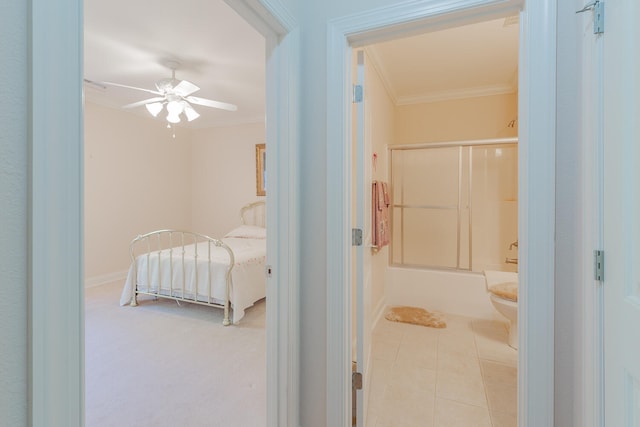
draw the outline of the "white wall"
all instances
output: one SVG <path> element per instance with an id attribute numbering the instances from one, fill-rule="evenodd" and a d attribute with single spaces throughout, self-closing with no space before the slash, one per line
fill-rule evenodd
<path id="1" fill-rule="evenodd" d="M 333 0 L 322 2 L 304 2 L 297 0 L 285 0 L 302 28 L 300 88 L 300 212 L 301 216 L 300 233 L 301 245 L 300 262 L 300 335 L 301 339 L 300 380 L 300 424 L 305 427 L 326 426 L 326 323 L 326 213 L 321 202 L 327 190 L 326 145 L 326 31 L 328 19 L 401 2 L 397 0 Z M 3 173 L 0 183 L 3 237 L 0 241 L 3 297 L 0 301 L 0 320 L 4 326 L 1 333 L 0 372 L 3 386 L 0 390 L 0 425 L 27 426 L 26 372 L 27 310 L 26 291 L 29 287 L 25 265 L 28 194 L 25 178 L 28 170 L 27 151 L 28 48 L 27 3 L 21 0 L 8 0 L 3 3 L 3 12 L 0 16 L 0 45 L 3 59 L 0 63 L 1 98 L 12 100 L 0 104 L 2 157 L 0 163 Z M 575 415 L 581 408 L 581 387 L 574 387 L 582 376 L 578 342 L 581 329 L 574 297 L 583 284 L 577 272 L 581 270 L 580 261 L 558 249 L 559 261 L 556 265 L 556 278 L 563 288 L 563 296 L 556 300 L 556 323 L 563 327 L 556 330 L 556 342 L 563 343 L 562 354 L 556 354 L 556 414 L 562 414 L 562 425 L 583 425 Z M 571 154 L 578 145 L 579 127 L 579 91 L 575 86 L 580 74 L 574 55 L 578 38 L 582 34 L 574 13 L 581 5 L 576 2 L 560 2 L 558 56 L 560 71 L 557 79 L 559 115 L 563 138 L 558 138 L 559 166 L 571 165 L 562 171 L 562 195 L 576 194 L 580 187 L 580 173 L 589 166 L 571 163 Z M 559 249 L 579 247 L 581 231 L 574 227 L 576 221 L 573 213 L 580 202 L 569 196 L 557 206 L 557 244 Z"/>
<path id="2" fill-rule="evenodd" d="M 597 188 L 591 188 L 594 166 L 587 161 L 598 154 L 589 153 L 588 141 L 596 135 L 584 135 L 585 128 L 580 119 L 589 120 L 589 130 L 597 118 L 590 116 L 582 118 L 584 102 L 592 99 L 581 92 L 582 87 L 595 87 L 595 82 L 588 79 L 584 81 L 578 70 L 582 69 L 583 46 L 580 39 L 595 40 L 590 24 L 585 26 L 583 22 L 591 22 L 587 16 L 584 20 L 575 19 L 575 11 L 582 7 L 582 1 L 558 1 L 558 36 L 557 55 L 558 61 L 556 179 L 556 212 L 555 335 L 555 403 L 554 424 L 558 426 L 600 426 L 599 421 L 588 416 L 598 411 L 588 399 L 593 386 L 586 372 L 595 355 L 584 354 L 585 345 L 593 336 L 588 311 L 582 303 L 595 285 L 592 279 L 592 265 L 583 265 L 584 253 L 595 249 L 596 232 L 589 220 L 598 214 L 585 212 L 585 201 L 593 200 Z M 589 330 L 589 337 L 585 336 L 583 330 Z"/>
<path id="3" fill-rule="evenodd" d="M 177 128 L 175 139 L 162 121 L 156 120 L 87 102 L 85 106 L 85 265 L 86 286 L 96 285 L 122 277 L 130 264 L 129 243 L 136 235 L 159 229 L 169 228 L 195 231 L 218 238 L 240 223 L 238 214 L 241 206 L 256 199 L 255 166 L 255 144 L 265 142 L 264 122 L 198 130 Z"/>
<path id="4" fill-rule="evenodd" d="M 85 106 L 85 188 L 85 275 L 88 285 L 109 281 L 110 276 L 127 270 L 130 262 L 129 243 L 136 235 L 163 228 L 191 229 L 191 132 L 185 129 L 177 129 L 175 140 L 164 122 L 87 102 Z"/>
<path id="5" fill-rule="evenodd" d="M 27 426 L 27 312 L 27 270 L 28 158 L 28 113 L 27 14 L 28 2 L 20 0 L 10 0 L 3 2 L 0 23 L 0 99 L 5 100 L 0 105 L 0 122 L 2 129 L 0 133 L 0 323 L 0 393 L 0 425 L 18 427 Z"/>
<path id="6" fill-rule="evenodd" d="M 266 143 L 264 122 L 199 130 L 194 130 L 192 134 L 192 156 L 191 160 L 192 174 L 192 225 L 194 230 L 215 237 L 221 237 L 227 232 L 240 224 L 239 211 L 243 205 L 264 198 L 256 195 L 256 164 L 255 145 Z"/>

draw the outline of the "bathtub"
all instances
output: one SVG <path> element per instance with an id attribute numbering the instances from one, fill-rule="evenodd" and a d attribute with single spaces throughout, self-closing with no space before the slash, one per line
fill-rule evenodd
<path id="1" fill-rule="evenodd" d="M 395 305 L 401 305 L 416 306 L 431 310 L 481 319 L 504 321 L 504 318 L 493 308 L 486 288 L 485 279 L 482 273 L 423 269 L 400 267 L 388 267 L 385 285 L 385 304 L 390 306 Z"/>

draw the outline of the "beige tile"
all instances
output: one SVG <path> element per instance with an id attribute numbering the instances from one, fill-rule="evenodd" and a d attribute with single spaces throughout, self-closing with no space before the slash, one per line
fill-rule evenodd
<path id="1" fill-rule="evenodd" d="M 489 404 L 489 409 L 493 412 L 504 412 L 513 415 L 517 414 L 517 385 L 494 383 L 486 383 L 485 386 L 488 404 Z"/>
<path id="2" fill-rule="evenodd" d="M 382 359 L 372 357 L 369 367 L 372 371 L 372 378 L 377 377 L 381 377 L 382 380 L 386 382 L 387 380 L 388 373 L 391 367 L 394 363 L 394 361 L 390 361 Z"/>
<path id="3" fill-rule="evenodd" d="M 504 332 L 508 330 L 508 322 L 506 321 L 491 320 L 483 319 L 473 319 L 472 324 L 473 328 L 476 333 L 483 331 L 490 331 L 494 330 L 495 331 Z"/>
<path id="4" fill-rule="evenodd" d="M 480 375 L 459 374 L 443 371 L 438 371 L 436 387 L 436 397 L 487 408 L 487 402 L 484 385 Z"/>
<path id="5" fill-rule="evenodd" d="M 494 384 L 517 385 L 517 368 L 512 366 L 485 360 L 480 360 L 481 368 L 484 382 Z"/>
<path id="6" fill-rule="evenodd" d="M 414 392 L 427 392 L 434 393 L 436 385 L 436 371 L 432 369 L 428 369 L 409 365 L 397 362 L 391 367 L 390 375 L 387 382 L 388 386 L 396 388 L 396 389 L 401 388 L 409 393 Z"/>
<path id="7" fill-rule="evenodd" d="M 445 314 L 445 319 L 448 326 L 442 331 L 446 331 L 453 334 L 460 334 L 473 333 L 473 320 L 472 318 L 456 315 L 449 314 Z"/>
<path id="8" fill-rule="evenodd" d="M 515 367 L 517 366 L 518 356 L 518 351 L 507 345 L 508 337 L 508 333 L 497 330 L 485 330 L 476 334 L 476 343 L 478 356 L 482 359 L 491 360 Z"/>
<path id="9" fill-rule="evenodd" d="M 391 367 L 393 363 L 388 361 L 377 359 L 373 359 L 372 363 L 369 368 L 371 371 L 369 377 L 369 384 L 365 383 L 364 386 L 369 388 L 368 397 L 368 414 L 375 414 L 376 407 L 377 409 L 384 398 L 384 394 L 388 379 L 391 374 Z"/>
<path id="10" fill-rule="evenodd" d="M 376 426 L 387 427 L 402 427 L 433 426 L 435 397 L 433 393 L 426 392 L 410 392 L 404 388 L 400 388 L 393 386 L 389 386 L 386 391 L 384 400 L 377 412 L 377 422 Z"/>
<path id="11" fill-rule="evenodd" d="M 498 412 L 491 412 L 491 416 L 493 425 L 493 427 L 517 427 L 517 415 L 513 414 Z"/>
<path id="12" fill-rule="evenodd" d="M 435 427 L 492 427 L 488 409 L 440 398 L 436 398 L 435 423 Z"/>
<path id="13" fill-rule="evenodd" d="M 374 337 L 372 344 L 372 359 L 377 359 L 391 361 L 395 361 L 397 356 L 398 350 L 400 345 L 400 341 L 391 340 L 386 337 Z"/>
<path id="14" fill-rule="evenodd" d="M 395 341 L 400 342 L 405 332 L 407 325 L 402 323 L 394 322 L 389 321 L 383 318 L 378 323 L 374 329 L 372 333 L 374 339 L 378 337 L 384 338 L 388 341 Z"/>
<path id="15" fill-rule="evenodd" d="M 367 411 L 368 415 L 373 416 L 377 415 L 377 408 L 379 408 L 383 401 L 385 395 L 386 383 L 378 381 L 372 381 L 369 386 L 369 390 L 367 406 Z"/>
<path id="16" fill-rule="evenodd" d="M 403 342 L 420 343 L 428 344 L 426 345 L 437 343 L 438 337 L 443 329 L 414 325 L 407 325 L 404 331 L 403 338 Z"/>
<path id="17" fill-rule="evenodd" d="M 473 335 L 460 335 L 442 334 L 438 340 L 438 353 L 447 353 L 461 355 L 466 355 L 470 354 L 474 357 L 477 357 L 475 338 Z"/>
<path id="18" fill-rule="evenodd" d="M 475 348 L 470 348 L 465 352 L 461 352 L 457 350 L 448 350 L 439 344 L 437 360 L 437 372 L 447 372 L 461 375 L 474 376 L 480 376 L 481 374 L 479 359 L 477 358 Z"/>
<path id="19" fill-rule="evenodd" d="M 448 328 L 436 329 L 387 321 L 383 319 L 375 328 L 372 338 L 373 350 L 367 420 L 367 427 L 410 427 L 434 425 L 434 418 L 441 426 L 456 426 L 491 425 L 491 419 L 496 427 L 516 426 L 517 402 L 517 352 L 507 345 L 507 331 L 505 322 L 473 319 L 445 314 Z M 488 385 L 483 383 L 483 375 Z"/>
<path id="20" fill-rule="evenodd" d="M 397 356 L 396 361 L 401 364 L 430 369 L 435 370 L 437 366 L 437 339 L 435 339 L 430 342 L 409 342 L 403 341 L 400 345 Z"/>

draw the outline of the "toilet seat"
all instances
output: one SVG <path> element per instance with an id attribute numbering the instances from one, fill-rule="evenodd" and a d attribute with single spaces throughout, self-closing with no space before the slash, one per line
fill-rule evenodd
<path id="1" fill-rule="evenodd" d="M 518 282 L 504 282 L 493 285 L 488 288 L 489 292 L 497 297 L 510 301 L 517 302 L 518 300 Z"/>

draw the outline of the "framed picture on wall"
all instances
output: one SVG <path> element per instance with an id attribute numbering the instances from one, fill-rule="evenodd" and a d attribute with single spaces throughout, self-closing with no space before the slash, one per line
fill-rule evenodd
<path id="1" fill-rule="evenodd" d="M 266 151 L 265 144 L 256 144 L 256 174 L 257 196 L 266 196 Z"/>

